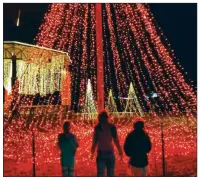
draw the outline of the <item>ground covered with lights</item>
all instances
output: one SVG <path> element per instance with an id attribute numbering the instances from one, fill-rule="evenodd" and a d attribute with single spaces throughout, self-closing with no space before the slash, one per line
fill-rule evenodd
<path id="1" fill-rule="evenodd" d="M 197 147 L 196 136 L 196 120 L 187 119 L 186 117 L 164 117 L 164 130 L 165 152 L 166 176 L 197 176 L 197 155 L 196 151 Z M 32 134 L 31 129 L 35 124 L 34 122 L 30 124 L 29 129 L 25 129 L 25 122 L 18 120 L 9 125 L 5 121 L 4 126 L 4 176 L 32 176 Z M 60 157 L 57 145 L 57 136 L 61 131 L 61 125 L 63 121 L 52 124 L 57 127 L 53 128 L 50 120 L 43 128 L 39 127 L 35 130 L 36 166 L 36 176 L 61 176 Z M 90 160 L 90 153 L 92 136 L 94 123 L 92 122 L 80 120 L 74 120 L 72 126 L 72 130 L 78 138 L 80 147 L 78 149 L 76 157 L 75 176 L 96 176 L 96 169 L 95 160 Z M 146 129 L 150 135 L 153 146 L 151 151 L 149 154 L 149 176 L 162 176 L 161 136 L 160 120 L 154 117 L 144 119 L 146 122 Z M 117 127 L 121 145 L 123 145 L 125 137 L 132 127 L 132 123 L 130 119 L 126 118 L 127 119 L 121 119 L 116 122 Z M 116 163 L 115 172 L 116 176 L 128 176 L 127 165 L 128 158 L 124 155 L 122 162 L 116 153 Z"/>

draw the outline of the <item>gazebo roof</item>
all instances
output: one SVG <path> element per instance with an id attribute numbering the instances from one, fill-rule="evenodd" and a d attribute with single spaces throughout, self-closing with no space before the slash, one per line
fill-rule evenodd
<path id="1" fill-rule="evenodd" d="M 26 60 L 32 58 L 39 58 L 41 57 L 46 58 L 48 59 L 53 57 L 51 56 L 58 56 L 62 55 L 66 56 L 66 57 L 70 62 L 70 58 L 68 54 L 68 53 L 61 51 L 44 47 L 39 46 L 37 45 L 33 45 L 25 43 L 14 41 L 4 41 L 4 53 L 3 58 L 6 59 L 11 59 L 14 54 L 16 57 L 16 59 Z"/>

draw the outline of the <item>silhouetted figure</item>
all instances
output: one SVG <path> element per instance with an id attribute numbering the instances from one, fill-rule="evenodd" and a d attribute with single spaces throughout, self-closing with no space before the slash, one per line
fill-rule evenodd
<path id="1" fill-rule="evenodd" d="M 124 150 L 127 156 L 130 157 L 130 161 L 131 173 L 133 176 L 145 176 L 146 174 L 146 167 L 148 164 L 148 158 L 147 153 L 150 152 L 151 148 L 151 142 L 149 137 L 147 133 L 145 132 L 144 127 L 144 123 L 141 118 L 134 119 L 137 120 L 134 124 L 134 130 L 129 133 L 126 138 L 124 145 Z"/>
<path id="2" fill-rule="evenodd" d="M 70 122 L 68 121 L 64 123 L 63 127 L 63 131 L 64 133 L 59 134 L 58 137 L 58 144 L 61 151 L 61 156 L 62 174 L 64 176 L 74 176 L 74 170 L 75 156 L 76 150 L 79 145 L 77 141 L 76 136 L 70 132 Z"/>
<path id="3" fill-rule="evenodd" d="M 112 142 L 113 140 L 118 150 L 120 156 L 122 157 L 122 150 L 120 145 L 119 142 L 116 128 L 114 124 L 109 123 L 108 119 L 108 115 L 106 111 L 102 111 L 104 112 L 99 113 L 98 117 L 99 123 L 95 126 L 93 138 L 92 148 L 91 150 L 92 158 L 94 157 L 94 153 L 97 146 L 98 146 L 97 153 L 97 157 L 96 161 L 97 165 L 97 176 L 104 176 L 105 167 L 107 170 L 107 176 L 111 177 L 114 176 L 114 169 L 115 163 L 114 148 Z"/>

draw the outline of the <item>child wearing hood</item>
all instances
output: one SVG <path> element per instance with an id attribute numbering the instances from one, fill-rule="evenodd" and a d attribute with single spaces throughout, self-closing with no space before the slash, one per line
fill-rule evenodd
<path id="1" fill-rule="evenodd" d="M 63 126 L 63 133 L 59 134 L 58 137 L 58 145 L 61 151 L 61 158 L 62 174 L 63 176 L 67 176 L 71 177 L 74 176 L 74 170 L 75 156 L 76 150 L 79 145 L 77 141 L 76 136 L 72 133 L 70 131 L 70 122 L 68 121 L 66 121 Z"/>
<path id="2" fill-rule="evenodd" d="M 146 176 L 147 172 L 146 173 L 148 162 L 148 158 L 147 153 L 149 153 L 151 149 L 151 142 L 149 137 L 147 133 L 144 128 L 144 123 L 142 118 L 138 118 L 133 121 L 135 121 L 133 126 L 134 128 L 127 136 L 125 140 L 124 146 L 124 150 L 127 156 L 130 158 L 129 163 L 131 171 L 131 175 L 134 176 L 138 177 L 139 176 Z"/>

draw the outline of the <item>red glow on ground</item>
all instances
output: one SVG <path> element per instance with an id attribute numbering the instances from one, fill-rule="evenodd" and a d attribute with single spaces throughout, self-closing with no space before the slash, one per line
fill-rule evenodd
<path id="1" fill-rule="evenodd" d="M 188 122 L 185 117 L 180 120 L 173 118 L 165 120 L 164 126 L 165 144 L 166 172 L 166 176 L 196 176 L 197 174 L 196 136 L 196 122 L 194 123 Z M 23 123 L 19 122 L 14 123 L 4 131 L 4 176 L 32 176 L 32 140 L 30 131 L 19 130 L 19 126 Z M 47 124 L 46 129 L 50 132 L 36 131 L 35 143 L 36 147 L 36 176 L 61 176 L 61 172 L 59 150 L 56 144 L 57 142 L 57 136 L 62 128 L 60 127 L 50 131 L 50 127 L 49 123 L 49 129 Z M 96 176 L 96 167 L 95 160 L 90 160 L 90 153 L 93 128 L 89 123 L 85 122 L 84 123 L 80 121 L 74 123 L 72 130 L 76 135 L 79 141 L 80 146 L 77 152 L 76 160 L 75 175 L 78 176 Z M 153 146 L 152 150 L 149 155 L 149 176 L 162 176 L 161 144 L 160 125 L 157 119 L 152 120 L 146 119 L 146 129 L 150 135 Z M 121 145 L 123 145 L 125 137 L 132 127 L 131 120 L 122 120 L 117 122 L 119 136 Z M 127 164 L 128 158 L 124 155 L 123 162 L 118 158 L 118 154 L 116 152 L 116 161 L 115 176 L 127 176 Z"/>

